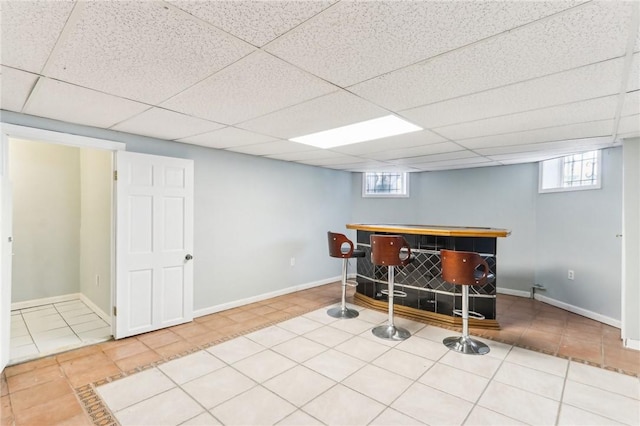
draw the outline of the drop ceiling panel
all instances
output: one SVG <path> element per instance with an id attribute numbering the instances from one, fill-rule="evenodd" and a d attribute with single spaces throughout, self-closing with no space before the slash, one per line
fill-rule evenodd
<path id="1" fill-rule="evenodd" d="M 631 116 L 627 116 L 620 119 L 619 125 L 617 131 L 621 134 L 627 134 L 631 133 L 635 134 L 640 132 L 640 115 L 633 115 Z"/>
<path id="2" fill-rule="evenodd" d="M 328 150 L 320 149 L 316 149 L 310 146 L 308 150 L 294 152 L 277 154 L 272 154 L 266 155 L 271 158 L 288 161 L 301 161 L 319 159 L 338 158 L 342 155 Z M 297 144 L 303 146 L 305 145 L 299 144 Z"/>
<path id="3" fill-rule="evenodd" d="M 628 36 L 628 28 L 631 17 L 631 3 L 624 5 L 618 2 L 600 2 L 586 5 L 513 31 L 371 80 L 350 88 L 353 92 L 390 109 L 406 109 L 457 97 L 610 59 L 624 55 Z M 548 55 L 551 50 L 555 55 Z"/>
<path id="4" fill-rule="evenodd" d="M 630 92 L 626 93 L 625 95 L 623 107 L 621 113 L 622 116 L 632 115 L 640 113 L 640 90 L 636 90 L 638 91 Z"/>
<path id="5" fill-rule="evenodd" d="M 500 165 L 498 162 L 492 161 L 483 157 L 476 157 L 472 158 L 468 158 L 456 160 L 422 163 L 424 164 L 415 164 L 411 166 L 424 171 L 430 171 L 450 169 L 476 167 L 482 167 Z"/>
<path id="6" fill-rule="evenodd" d="M 391 149 L 390 150 L 361 155 L 361 157 L 366 158 L 385 161 L 404 159 L 448 152 L 460 151 L 462 147 L 452 142 L 445 142 L 428 145 L 416 146 L 411 148 Z"/>
<path id="7" fill-rule="evenodd" d="M 431 162 L 438 162 L 472 158 L 482 158 L 473 152 L 468 150 L 464 150 L 458 147 L 459 151 L 440 153 L 442 154 L 435 154 L 424 156 L 404 158 L 397 160 L 389 160 L 389 163 L 400 165 L 408 165 L 418 167 L 418 165 L 425 164 Z"/>
<path id="8" fill-rule="evenodd" d="M 28 71 L 39 73 L 44 66 L 74 6 L 74 1 L 2 1 L 1 8 L 1 23 L 0 27 L 2 44 L 1 55 L 1 64 L 10 66 Z"/>
<path id="9" fill-rule="evenodd" d="M 216 148 L 227 148 L 245 145 L 252 145 L 275 140 L 275 138 L 232 127 L 225 127 L 225 128 L 211 132 L 204 133 L 199 135 L 187 137 L 177 141 L 181 142 Z"/>
<path id="10" fill-rule="evenodd" d="M 570 153 L 602 148 L 612 146 L 612 139 L 609 137 L 597 137 L 593 138 L 580 138 L 572 140 L 569 139 L 565 140 L 539 143 L 487 148 L 475 150 L 480 154 L 491 158 L 500 159 L 497 156 L 508 154 L 512 155 L 517 154 L 530 155 L 542 153 L 545 154 L 554 153 L 558 155 L 562 155 Z"/>
<path id="11" fill-rule="evenodd" d="M 246 129 L 287 139 L 351 124 L 388 115 L 388 111 L 343 90 L 322 96 L 237 125 Z"/>
<path id="12" fill-rule="evenodd" d="M 45 71 L 46 75 L 87 87 L 128 98 L 150 103 L 158 103 L 198 82 L 253 51 L 252 46 L 208 25 L 177 9 L 158 1 L 102 2 L 79 2 L 74 13 L 74 17 Z"/>
<path id="13" fill-rule="evenodd" d="M 436 144 L 446 139 L 427 130 L 423 130 L 406 134 L 348 145 L 332 148 L 333 151 L 349 155 L 365 155 L 377 152 L 386 151 L 392 149 L 397 149 Z"/>
<path id="14" fill-rule="evenodd" d="M 401 112 L 401 115 L 426 128 L 431 128 L 509 114 L 616 94 L 620 89 L 624 59 L 621 58 L 587 66 L 580 68 L 463 97 Z"/>
<path id="15" fill-rule="evenodd" d="M 335 164 L 327 167 L 338 170 L 351 171 L 356 171 L 358 172 L 375 170 L 376 171 L 383 171 L 389 167 L 389 164 L 370 160 L 368 161 L 357 162 L 346 164 Z"/>
<path id="16" fill-rule="evenodd" d="M 532 2 L 522 3 L 500 2 L 348 2 L 339 3 L 309 21 L 266 46 L 267 50 L 284 59 L 343 87 L 359 82 L 502 32 L 548 15 L 575 4 L 567 2 Z"/>
<path id="17" fill-rule="evenodd" d="M 479 152 L 483 148 L 516 145 L 522 145 L 538 143 L 573 139 L 599 137 L 612 135 L 614 120 L 602 120 L 587 123 L 583 123 L 529 131 L 483 137 L 456 141 L 459 145 Z"/>
<path id="18" fill-rule="evenodd" d="M 325 9 L 336 1 L 280 1 L 276 2 L 262 1 L 253 2 L 247 1 L 214 1 L 202 2 L 169 0 L 172 4 L 203 20 L 256 46 L 261 46 L 283 34 Z"/>
<path id="19" fill-rule="evenodd" d="M 121 131 L 164 139 L 178 139 L 200 134 L 224 127 L 224 125 L 159 108 L 152 108 L 138 115 L 128 119 L 112 127 L 113 130 Z"/>
<path id="20" fill-rule="evenodd" d="M 26 101 L 38 78 L 37 75 L 7 67 L 1 67 L 1 72 L 0 77 L 1 81 L 0 86 L 1 91 L 0 104 L 0 109 L 21 112 L 22 108 Z"/>
<path id="21" fill-rule="evenodd" d="M 501 134 L 559 126 L 570 124 L 614 118 L 619 97 L 617 95 L 537 110 L 497 117 L 434 129 L 434 131 L 452 140 L 458 140 L 476 137 Z"/>
<path id="22" fill-rule="evenodd" d="M 168 101 L 161 104 L 167 108 L 225 124 L 233 124 L 251 119 L 337 90 L 334 86 L 294 67 L 268 54 L 261 52 L 255 52 Z"/>
<path id="23" fill-rule="evenodd" d="M 108 128 L 149 108 L 147 105 L 58 81 L 40 77 L 27 103 L 23 109 L 23 113 L 79 124 L 104 128 Z"/>
<path id="24" fill-rule="evenodd" d="M 281 140 L 278 141 L 268 142 L 252 145 L 235 146 L 227 148 L 228 150 L 243 153 L 260 156 L 305 152 L 314 148 L 293 142 Z"/>
<path id="25" fill-rule="evenodd" d="M 342 156 L 322 159 L 309 159 L 301 161 L 302 163 L 311 165 L 320 166 L 332 166 L 341 165 L 352 164 L 359 159 L 354 157 L 345 155 L 340 155 Z"/>

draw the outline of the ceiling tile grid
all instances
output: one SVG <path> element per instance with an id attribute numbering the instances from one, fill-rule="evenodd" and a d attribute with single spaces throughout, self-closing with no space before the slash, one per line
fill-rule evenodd
<path id="1" fill-rule="evenodd" d="M 339 170 L 438 170 L 535 161 L 580 150 L 619 145 L 620 138 L 640 135 L 640 4 L 636 1 L 353 1 L 323 0 L 270 2 L 247 0 L 224 2 L 178 0 L 134 1 L 35 1 L 1 0 L 0 108 L 63 121 Z M 323 150 L 292 142 L 287 139 L 379 117 L 394 114 L 424 128 L 417 132 Z"/>

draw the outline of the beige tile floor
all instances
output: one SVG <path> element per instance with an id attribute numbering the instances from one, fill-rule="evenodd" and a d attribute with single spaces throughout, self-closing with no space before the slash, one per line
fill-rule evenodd
<path id="1" fill-rule="evenodd" d="M 0 425 L 109 424 L 142 424 L 146 421 L 155 424 L 249 424 L 253 416 L 260 416 L 259 424 L 430 424 L 443 423 L 488 424 L 638 424 L 640 352 L 623 348 L 617 329 L 533 300 L 498 294 L 498 317 L 502 330 L 473 330 L 473 334 L 483 336 L 493 350 L 487 357 L 462 357 L 443 349 L 440 339 L 457 332 L 399 318 L 415 334 L 407 341 L 395 344 L 373 338 L 369 328 L 385 319 L 385 314 L 361 308 L 359 319 L 335 321 L 324 314 L 327 306 L 339 301 L 339 285 L 335 283 L 263 301 L 198 318 L 193 322 L 125 339 L 98 344 L 6 368 L 1 375 Z"/>

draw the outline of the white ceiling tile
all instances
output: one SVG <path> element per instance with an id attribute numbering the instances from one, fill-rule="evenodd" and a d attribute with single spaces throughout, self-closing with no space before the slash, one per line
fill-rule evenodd
<path id="1" fill-rule="evenodd" d="M 403 158 L 396 160 L 389 160 L 389 163 L 401 165 L 409 165 L 414 166 L 432 162 L 454 161 L 461 159 L 474 158 L 479 156 L 471 151 L 462 149 L 457 147 L 458 151 L 439 153 L 441 154 L 434 154 L 423 156 Z"/>
<path id="2" fill-rule="evenodd" d="M 181 142 L 199 145 L 216 148 L 227 148 L 245 145 L 252 145 L 275 140 L 276 138 L 232 127 L 227 127 L 218 130 L 180 139 L 177 141 Z"/>
<path id="3" fill-rule="evenodd" d="M 287 139 L 334 128 L 387 115 L 388 111 L 345 91 L 341 90 L 260 117 L 237 125 L 246 129 Z"/>
<path id="4" fill-rule="evenodd" d="M 634 53 L 632 57 L 632 61 L 629 72 L 629 79 L 627 85 L 627 91 L 634 91 L 640 89 L 640 53 Z"/>
<path id="5" fill-rule="evenodd" d="M 261 46 L 283 34 L 320 12 L 336 1 L 279 1 L 275 2 L 269 1 L 213 1 L 199 2 L 179 0 L 168 0 L 174 5 L 211 24 L 256 46 Z"/>
<path id="6" fill-rule="evenodd" d="M 601 120 L 586 123 L 582 123 L 529 131 L 498 135 L 488 136 L 456 141 L 460 145 L 478 152 L 483 148 L 516 145 L 523 145 L 544 142 L 569 140 L 574 139 L 608 136 L 612 135 L 614 120 Z"/>
<path id="7" fill-rule="evenodd" d="M 403 69 L 372 79 L 349 88 L 355 93 L 391 109 L 405 109 L 453 98 L 610 59 L 624 55 L 632 11 L 630 2 L 626 4 L 618 2 L 599 2 L 583 6 L 522 28 Z"/>
<path id="8" fill-rule="evenodd" d="M 288 61 L 344 87 L 474 42 L 541 18 L 576 4 L 576 2 L 531 2 L 523 3 L 501 2 L 394 2 L 390 1 L 360 2 L 347 1 L 339 3 L 266 46 L 267 50 Z"/>
<path id="9" fill-rule="evenodd" d="M 353 171 L 369 171 L 373 170 L 380 171 L 384 168 L 388 168 L 389 164 L 383 162 L 373 161 L 374 160 L 360 161 L 358 160 L 357 162 L 345 164 L 334 164 L 326 167 L 338 170 Z"/>
<path id="10" fill-rule="evenodd" d="M 172 140 L 200 134 L 224 127 L 224 125 L 159 108 L 152 108 L 111 127 L 114 130 L 148 136 L 163 139 Z"/>
<path id="11" fill-rule="evenodd" d="M 406 134 L 348 145 L 332 148 L 333 151 L 349 155 L 364 155 L 394 149 L 406 148 L 434 144 L 445 141 L 444 138 L 427 130 L 423 130 Z"/>
<path id="12" fill-rule="evenodd" d="M 299 161 L 305 164 L 319 166 L 330 166 L 352 164 L 360 159 L 350 156 L 344 155 L 340 155 L 342 156 L 320 159 L 310 159 Z"/>
<path id="13" fill-rule="evenodd" d="M 480 167 L 499 165 L 499 163 L 480 156 L 475 156 L 477 157 L 454 160 L 435 162 L 430 162 L 419 164 L 413 164 L 412 167 L 426 171 L 430 171 L 461 168 Z"/>
<path id="14" fill-rule="evenodd" d="M 617 139 L 620 140 L 625 139 L 636 138 L 640 137 L 640 130 L 638 131 L 622 134 L 618 134 Z"/>
<path id="15" fill-rule="evenodd" d="M 99 1 L 95 2 L 78 2 L 71 21 L 44 73 L 48 76 L 124 97 L 150 103 L 160 102 L 198 82 L 253 51 L 254 47 L 206 24 L 181 11 L 162 2 L 154 1 L 122 1 L 113 2 Z"/>
<path id="16" fill-rule="evenodd" d="M 1 64 L 37 73 L 41 71 L 47 60 L 76 2 L 69 0 L 61 1 L 1 1 L 1 23 L 0 27 L 2 44 L 1 55 Z"/>
<path id="17" fill-rule="evenodd" d="M 559 157 L 558 156 L 558 153 L 554 151 L 549 153 L 544 153 L 533 151 L 535 152 L 510 153 L 506 154 L 492 155 L 486 157 L 492 160 L 497 161 L 503 164 L 517 164 L 525 162 L 537 162 Z"/>
<path id="18" fill-rule="evenodd" d="M 161 105 L 173 110 L 227 124 L 233 124 L 266 114 L 337 90 L 334 86 L 302 71 L 268 54 L 261 52 L 255 52 Z"/>
<path id="19" fill-rule="evenodd" d="M 278 141 L 260 143 L 260 144 L 251 145 L 233 146 L 226 149 L 231 151 L 261 156 L 295 153 L 303 153 L 314 148 L 297 143 L 283 140 L 276 140 Z"/>
<path id="20" fill-rule="evenodd" d="M 586 150 L 597 149 L 607 147 L 612 145 L 612 137 L 596 137 L 594 138 L 580 138 L 538 143 L 496 147 L 478 149 L 476 150 L 479 154 L 493 158 L 503 155 L 521 153 L 519 154 L 538 153 L 546 154 L 553 153 L 560 155 L 578 152 Z"/>
<path id="21" fill-rule="evenodd" d="M 23 109 L 24 113 L 85 125 L 106 128 L 137 114 L 149 108 L 147 105 L 58 81 L 40 77 L 29 99 Z"/>
<path id="22" fill-rule="evenodd" d="M 452 142 L 443 142 L 428 145 L 424 145 L 407 148 L 395 149 L 360 155 L 364 158 L 387 161 L 392 160 L 404 159 L 412 157 L 417 157 L 448 152 L 460 151 L 462 147 Z"/>
<path id="23" fill-rule="evenodd" d="M 426 128 L 431 128 L 520 112 L 610 95 L 618 93 L 620 89 L 624 59 L 620 58 L 512 85 L 401 112 L 401 115 Z"/>
<path id="24" fill-rule="evenodd" d="M 621 134 L 633 133 L 637 133 L 640 129 L 640 115 L 636 114 L 631 116 L 621 117 L 618 127 L 617 132 Z"/>
<path id="25" fill-rule="evenodd" d="M 270 154 L 266 157 L 282 160 L 289 161 L 301 161 L 317 159 L 337 158 L 341 156 L 342 154 L 323 149 L 316 149 L 308 145 L 309 150 L 293 152 L 276 154 Z M 303 144 L 297 144 L 303 146 Z"/>
<path id="26" fill-rule="evenodd" d="M 7 67 L 1 67 L 1 72 L 0 77 L 1 81 L 0 86 L 1 90 L 0 103 L 0 109 L 21 112 L 22 108 L 35 84 L 38 78 L 37 75 Z"/>
<path id="27" fill-rule="evenodd" d="M 616 95 L 542 109 L 481 120 L 432 129 L 436 132 L 452 140 L 458 140 L 484 136 L 511 133 L 527 130 L 531 130 L 597 120 L 610 119 L 614 118 L 619 97 Z"/>

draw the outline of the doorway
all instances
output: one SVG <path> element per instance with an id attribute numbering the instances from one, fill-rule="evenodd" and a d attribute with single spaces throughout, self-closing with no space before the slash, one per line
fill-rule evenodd
<path id="1" fill-rule="evenodd" d="M 9 364 L 16 363 L 111 339 L 112 230 L 113 152 L 108 150 L 63 145 L 16 138 L 8 138 L 8 169 L 13 188 L 13 243 L 11 297 L 11 323 Z"/>

